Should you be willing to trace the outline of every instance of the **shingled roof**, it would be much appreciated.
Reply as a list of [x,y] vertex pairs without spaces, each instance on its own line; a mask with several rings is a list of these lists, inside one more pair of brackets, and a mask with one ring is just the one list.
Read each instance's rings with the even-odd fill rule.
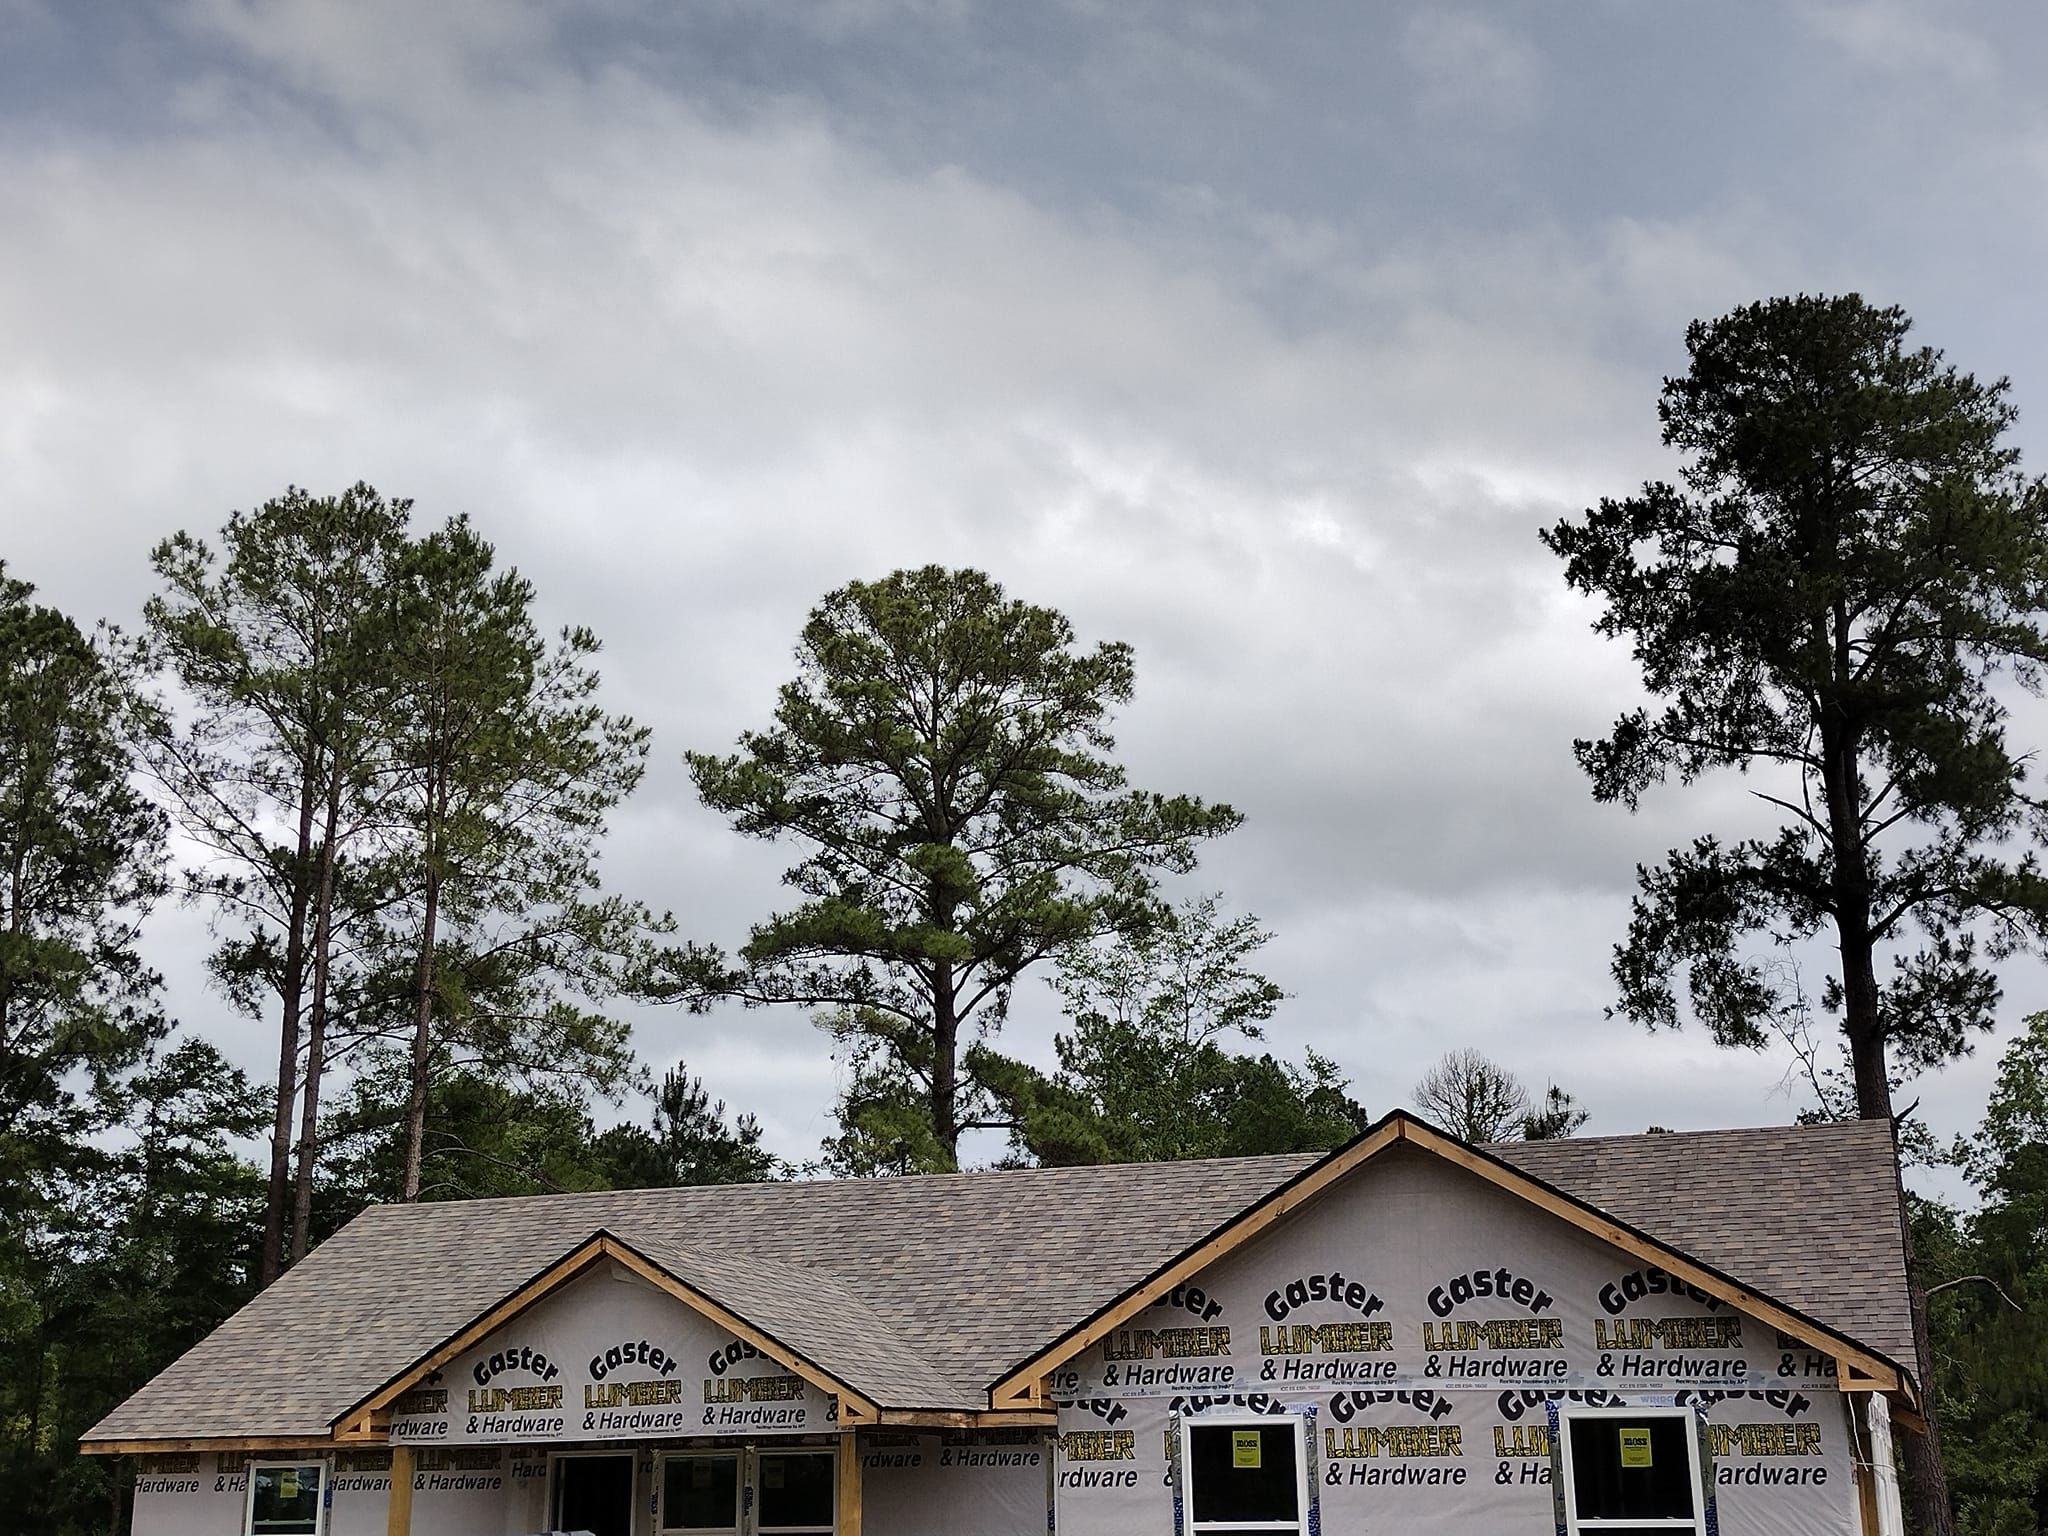
[[[990,1385],[1017,1362],[1135,1286],[1319,1161],[1311,1154],[1274,1157],[859,1180],[607,1192],[369,1208],[94,1428],[89,1443],[327,1435],[333,1422],[596,1232],[605,1231],[887,1409],[986,1409]],[[1496,1145],[1486,1152],[1895,1362],[1913,1356],[1887,1128],[1867,1122]]]

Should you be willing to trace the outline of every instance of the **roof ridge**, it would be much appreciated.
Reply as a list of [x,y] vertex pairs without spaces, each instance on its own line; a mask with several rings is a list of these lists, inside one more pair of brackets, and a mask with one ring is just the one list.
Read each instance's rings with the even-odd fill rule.
[[1666,1139],[1699,1139],[1741,1137],[1768,1134],[1814,1135],[1880,1132],[1888,1137],[1889,1131],[1881,1119],[1858,1119],[1773,1123],[1752,1126],[1706,1127],[1680,1130],[1663,1128],[1638,1132],[1530,1140],[1524,1139],[1472,1144],[1497,1156],[1503,1156],[1511,1149],[1526,1149],[1546,1146],[1577,1147],[1597,1145],[1640,1144],[1649,1138]]

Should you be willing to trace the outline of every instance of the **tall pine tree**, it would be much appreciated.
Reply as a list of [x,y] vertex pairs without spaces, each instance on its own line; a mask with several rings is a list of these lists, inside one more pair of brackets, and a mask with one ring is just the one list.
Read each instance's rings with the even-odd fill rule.
[[411,507],[359,484],[335,497],[317,497],[296,488],[252,511],[231,514],[215,547],[182,531],[158,546],[152,560],[165,589],[146,605],[143,658],[173,684],[173,699],[151,711],[145,750],[185,833],[208,854],[188,875],[188,893],[210,905],[221,937],[212,965],[229,994],[254,1016],[274,1006],[280,1028],[262,1275],[265,1284],[305,1248],[317,1152],[321,1087],[341,998],[357,994],[350,956],[376,906],[375,882],[365,867],[379,778],[388,756],[392,589]]
[[407,985],[406,1150],[401,1199],[418,1199],[435,1066],[520,1078],[576,1076],[607,1092],[626,1081],[632,1061],[628,1026],[597,1008],[645,968],[647,941],[669,921],[601,889],[597,859],[607,816],[640,782],[648,748],[648,731],[598,704],[597,639],[588,629],[569,628],[550,643],[532,619],[533,587],[515,570],[496,568],[494,550],[462,517],[409,546],[396,570],[389,785],[384,798],[393,899],[386,921]]
[[[1623,715],[1606,738],[1576,744],[1596,798],[1633,807],[1654,783],[1732,767],[1759,780],[1753,793],[1782,820],[1774,834],[1723,839],[1709,832],[1639,873],[1633,916],[1614,963],[1621,1013],[1653,1028],[1678,1023],[1681,985],[1695,1017],[1724,1045],[1757,1046],[1787,1008],[1786,970],[1748,947],[1826,937],[1838,959],[1820,1001],[1840,1024],[1861,1117],[1892,1119],[1892,1078],[1947,1062],[1990,1025],[1999,988],[1989,963],[2048,941],[2048,885],[2035,854],[2048,814],[2026,787],[2025,757],[2008,746],[2000,679],[2037,692],[2048,649],[2048,489],[2021,475],[2005,381],[1983,384],[1907,342],[1908,317],[1853,296],[1772,299],[1688,328],[1689,372],[1666,382],[1659,407],[1664,443],[1685,455],[1681,485],[1655,483],[1545,533],[1572,586],[1600,600],[1599,632],[1628,639],[1656,706]],[[1927,1432],[1904,1441],[1916,1523],[1930,1536],[1954,1530],[1941,1467],[1938,1417],[1930,1411]],[[1924,1289],[1916,1278],[1912,1295],[1922,1383],[1932,1383]]]
[[[1242,818],[1227,806],[1133,789],[1112,756],[1111,713],[1134,692],[1133,653],[1120,642],[1080,648],[1064,615],[1011,598],[983,572],[930,566],[840,588],[814,608],[797,647],[798,676],[780,690],[772,728],[744,734],[735,755],[688,754],[700,798],[747,836],[795,842],[803,855],[785,877],[804,900],[756,925],[734,963],[714,946],[693,946],[678,958],[677,992],[700,1005],[721,997],[824,1009],[893,1072],[920,1084],[909,1136],[917,1166],[954,1167],[976,1089],[961,1073],[964,1043],[1001,1022],[1017,978],[1068,945],[1114,930],[1148,912],[1157,872],[1190,870],[1200,841],[1230,831]],[[898,1121],[907,1107],[894,1098],[879,1108]]]

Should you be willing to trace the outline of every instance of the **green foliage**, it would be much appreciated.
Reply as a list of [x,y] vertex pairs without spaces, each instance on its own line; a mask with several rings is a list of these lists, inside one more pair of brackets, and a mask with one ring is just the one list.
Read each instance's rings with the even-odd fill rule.
[[610,1127],[597,1138],[595,1150],[608,1166],[612,1184],[622,1188],[666,1187],[757,1182],[783,1176],[786,1171],[780,1161],[761,1147],[762,1130],[755,1116],[740,1112],[728,1126],[726,1103],[713,1099],[701,1081],[679,1065],[666,1073],[656,1094],[651,1131],[628,1123]]
[[[573,1077],[513,1084],[494,1072],[471,1070],[445,1057],[434,1064],[418,1198],[427,1201],[528,1195],[584,1190],[749,1182],[785,1176],[783,1165],[761,1147],[761,1127],[749,1113],[728,1119],[727,1107],[681,1066],[668,1071],[654,1097],[649,1127],[623,1122],[598,1131],[592,1118],[590,1093]],[[407,1052],[385,1046],[355,1079],[325,1129],[331,1153],[316,1214],[322,1237],[336,1229],[369,1203],[396,1203],[405,1195]]]
[[1590,1119],[1590,1112],[1580,1106],[1573,1095],[1553,1083],[1548,1085],[1540,1104],[1523,1115],[1520,1127],[1521,1139],[1531,1141],[1570,1138]]
[[378,792],[390,894],[381,921],[389,970],[409,973],[404,1014],[410,1024],[407,1199],[420,1183],[429,1069],[436,1059],[517,1081],[574,1075],[609,1093],[630,1081],[632,1062],[628,1026],[591,1005],[615,996],[647,964],[646,938],[669,927],[640,905],[602,893],[597,849],[608,814],[634,790],[644,771],[649,732],[597,704],[596,636],[571,627],[550,644],[532,621],[533,586],[515,570],[496,570],[493,548],[460,516],[405,548],[396,568],[386,780]]
[[[177,704],[153,701],[142,711],[144,750],[185,834],[206,856],[187,871],[187,895],[208,905],[221,941],[211,962],[224,991],[254,1018],[276,1006],[279,1029],[263,1271],[266,1280],[305,1248],[316,1164],[320,1088],[332,1033],[339,1036],[366,993],[354,955],[379,904],[379,881],[367,858],[391,706],[391,595],[411,507],[360,483],[336,497],[316,497],[296,488],[224,524],[218,549],[182,531],[158,545],[151,558],[164,589],[146,604],[138,661],[162,673],[176,690]],[[290,1169],[294,1107],[300,1099],[297,1175]]]
[[2037,1536],[2048,1529],[2048,1014],[2036,1014],[2006,1053],[1981,1128],[1956,1151],[1982,1200],[1965,1218],[1941,1207],[1922,1206],[1915,1211],[1914,1238],[1934,1288],[1930,1313],[1950,1483],[1965,1536]]
[[[1666,382],[1659,409],[1665,443],[1686,456],[1681,485],[1654,483],[1544,533],[1573,587],[1602,601],[1599,632],[1628,639],[1656,705],[1622,716],[1606,739],[1576,743],[1597,798],[1635,807],[1646,788],[1673,774],[1686,784],[1717,767],[1756,772],[1783,825],[1776,833],[1727,841],[1709,834],[1640,873],[1633,918],[1613,965],[1623,1014],[1655,1028],[1679,1021],[1675,978],[1683,972],[1692,1014],[1724,1044],[1757,1046],[1789,999],[1780,968],[1743,953],[1753,936],[1791,944],[1830,930],[1844,957],[1821,1002],[1843,1016],[1862,1115],[1888,1113],[1886,1057],[1911,1070],[1940,1065],[1989,1024],[1999,988],[1986,964],[2048,935],[2048,884],[2031,850],[2008,857],[1999,845],[2044,831],[2043,809],[2024,792],[2024,762],[2007,747],[2000,677],[2037,692],[2048,641],[2038,617],[2048,592],[2048,491],[2020,474],[2005,381],[1984,385],[1905,342],[1909,320],[1853,297],[1773,299],[1688,328],[1691,371]],[[1879,982],[1874,954],[1892,953],[1891,976]]]
[[[419,1199],[434,1200],[503,1197],[611,1187],[610,1166],[594,1149],[597,1136],[587,1097],[576,1083],[544,1081],[519,1087],[492,1073],[469,1071],[443,1058],[432,1073]],[[369,1203],[397,1203],[405,1193],[407,1052],[380,1046],[371,1049],[324,1128],[330,1157],[322,1178],[317,1224],[323,1236],[339,1227]]]
[[230,1139],[250,1136],[266,1118],[264,1096],[209,1045],[189,1038],[170,1050],[154,1050],[131,1072],[98,1090],[96,1107],[112,1131],[68,1162],[59,1199],[40,1211],[14,1211],[0,1229],[0,1472],[0,1504],[21,1530],[60,1533],[106,1532],[122,1484],[119,1464],[76,1455],[77,1436],[240,1306],[253,1291],[263,1204],[263,1177],[231,1150]]
[[1250,963],[1270,937],[1250,915],[1225,920],[1217,896],[1156,910],[1142,927],[1094,944],[1072,946],[1061,953],[1054,983],[1072,1026],[1054,1038],[1060,1069],[1049,1076],[977,1044],[968,1053],[972,1072],[1009,1132],[1015,1157],[1047,1165],[1179,1159],[1327,1149],[1361,1130],[1366,1119],[1332,1062],[1311,1050],[1299,1068],[1267,1054],[1234,1053],[1221,1042],[1232,1038],[1255,1039],[1286,995]]
[[[851,1114],[887,1120],[885,1158],[952,1165],[975,1085],[960,1083],[962,1030],[999,1027],[1018,976],[1059,950],[1129,925],[1149,910],[1156,873],[1191,869],[1200,840],[1229,831],[1241,819],[1228,807],[1134,790],[1111,757],[1110,712],[1133,696],[1131,649],[1115,642],[1081,650],[1063,615],[1010,599],[983,573],[930,566],[840,588],[813,610],[798,647],[798,676],[780,690],[772,729],[743,734],[737,754],[687,757],[701,799],[747,836],[795,840],[805,852],[785,877],[803,901],[755,926],[735,965],[715,947],[690,946],[675,964],[674,990],[701,1006],[721,996],[828,1010],[843,1029],[866,1032],[873,1049],[858,1053]],[[924,1098],[929,1140],[900,1123],[914,1088]]]
[[164,1028],[153,999],[157,981],[133,950],[140,919],[162,890],[163,818],[130,786],[130,757],[121,737],[121,682],[67,616],[32,601],[33,588],[0,569],[0,1209],[15,1213],[47,1202],[73,1151],[99,1124],[97,1096]]
[[[948,1172],[957,1168],[955,1149],[940,1142],[933,1126],[931,1076],[933,1032],[883,1010],[852,1007],[821,1012],[815,1021],[833,1038],[847,1075],[836,1109],[840,1131],[821,1140],[821,1169],[837,1177],[862,1177]],[[986,1109],[991,1099],[979,1072],[993,1063],[970,1049],[969,1090],[974,1102]]]

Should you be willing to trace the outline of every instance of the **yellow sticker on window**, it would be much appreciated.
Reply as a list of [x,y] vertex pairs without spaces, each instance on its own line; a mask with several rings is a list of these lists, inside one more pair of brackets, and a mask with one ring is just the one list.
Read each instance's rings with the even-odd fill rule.
[[298,1496],[298,1471],[294,1468],[285,1468],[279,1473],[278,1495],[281,1500],[295,1500]]
[[1619,1428],[1620,1456],[1620,1465],[1627,1468],[1648,1468],[1653,1465],[1650,1432],[1647,1428],[1625,1428]]
[[1241,1469],[1259,1469],[1262,1465],[1262,1439],[1260,1431],[1255,1429],[1233,1431],[1233,1467]]

